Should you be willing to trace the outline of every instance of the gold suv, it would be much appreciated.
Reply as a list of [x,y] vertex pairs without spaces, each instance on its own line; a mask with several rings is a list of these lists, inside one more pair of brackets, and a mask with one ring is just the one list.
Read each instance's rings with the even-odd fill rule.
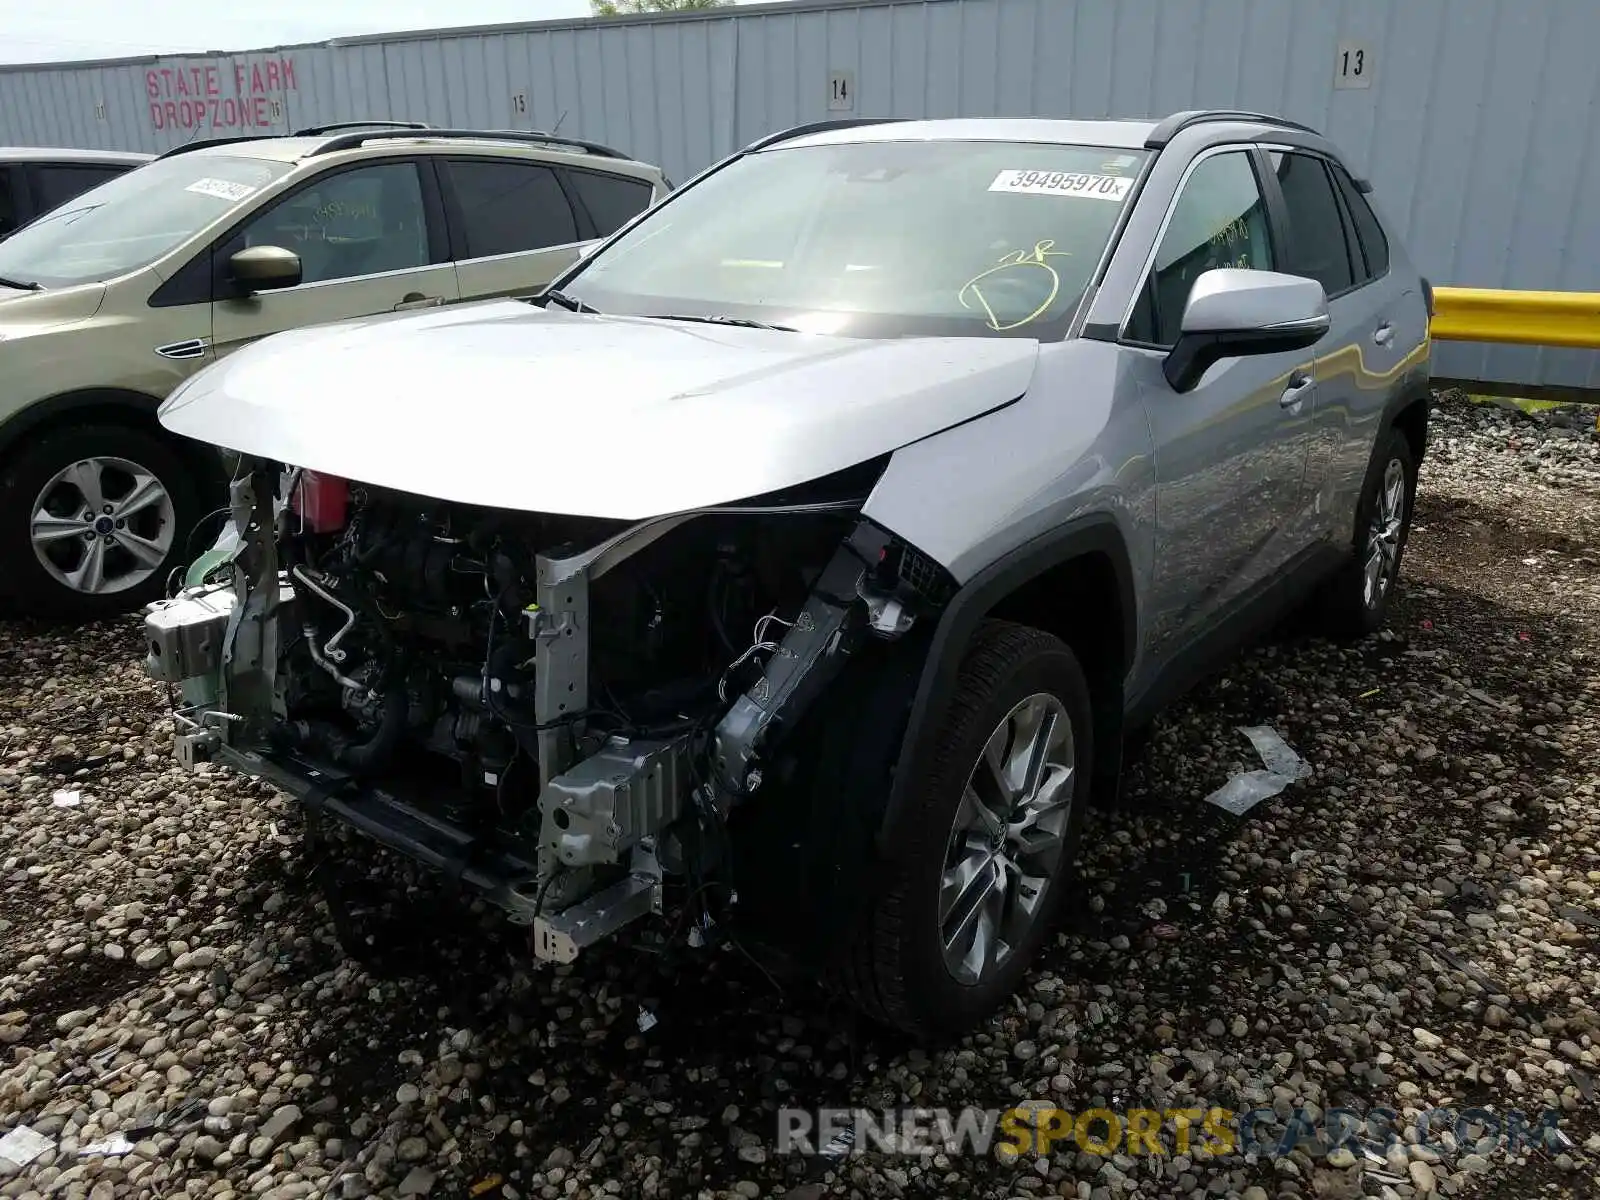
[[27,612],[89,618],[131,610],[159,596],[208,510],[223,502],[225,482],[216,449],[167,434],[154,419],[157,406],[181,381],[234,349],[276,332],[337,320],[537,292],[578,258],[586,245],[615,231],[671,189],[661,171],[603,146],[542,133],[435,129],[414,123],[361,121],[266,138],[219,139],[186,145],[86,192],[0,241],[0,594]]

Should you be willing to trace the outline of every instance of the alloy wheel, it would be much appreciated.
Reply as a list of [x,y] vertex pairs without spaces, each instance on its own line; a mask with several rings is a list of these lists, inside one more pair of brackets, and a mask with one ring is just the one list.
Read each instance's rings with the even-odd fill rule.
[[57,583],[82,594],[97,595],[120,592],[143,584],[168,559],[175,531],[175,508],[167,489],[155,475],[132,461],[116,457],[91,457],[72,463],[53,476],[40,491],[31,509],[30,538],[37,560]]
[[1017,703],[992,732],[968,777],[947,844],[938,905],[939,934],[946,967],[959,982],[974,986],[987,978],[1021,945],[1043,909],[1045,896],[1060,867],[1071,810],[1075,759],[1071,721],[1062,702],[1050,693],[1036,693]]
[[1407,500],[1405,468],[1399,458],[1392,458],[1387,465],[1375,501],[1366,540],[1363,577],[1363,599],[1369,609],[1377,608],[1396,582]]

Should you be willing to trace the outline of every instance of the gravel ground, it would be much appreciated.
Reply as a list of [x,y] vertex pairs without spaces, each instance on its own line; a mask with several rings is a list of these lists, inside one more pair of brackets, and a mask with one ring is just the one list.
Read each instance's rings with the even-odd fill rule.
[[[564,970],[532,971],[518,936],[381,858],[365,859],[353,902],[375,939],[361,966],[344,957],[300,853],[300,822],[284,798],[219,771],[188,777],[171,768],[163,695],[140,674],[133,620],[71,633],[0,623],[0,1132],[25,1123],[52,1147],[21,1169],[0,1158],[0,1195],[33,1197],[624,1196],[1276,1197],[1596,1195],[1600,1147],[1600,443],[1587,431],[1451,400],[1440,411],[1392,631],[1349,649],[1284,636],[1164,718],[1135,771],[1130,809],[1094,820],[1070,922],[1011,1008],[957,1048],[929,1055],[858,1023],[806,984],[776,980],[736,951],[648,955],[641,936]],[[913,1159],[868,1150],[808,1184],[800,1160],[775,1153],[776,1106],[1007,1106],[1029,1098],[1085,1107],[1349,1107],[1560,1109],[1563,1145],[1511,1153],[1488,1142],[1357,1158],[1313,1144],[1286,1156],[1093,1157],[1070,1148],[1014,1168],[989,1158]],[[1257,765],[1236,725],[1273,725],[1315,771],[1240,819],[1199,801],[1235,771]]]

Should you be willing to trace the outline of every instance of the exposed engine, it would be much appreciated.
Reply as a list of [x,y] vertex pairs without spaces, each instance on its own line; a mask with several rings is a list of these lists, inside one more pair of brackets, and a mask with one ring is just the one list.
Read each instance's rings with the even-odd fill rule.
[[247,531],[236,551],[214,566],[232,575],[157,606],[147,619],[151,675],[184,685],[179,758],[245,752],[247,768],[297,793],[314,813],[326,806],[388,844],[463,877],[518,918],[534,923],[539,955],[561,960],[660,903],[663,874],[699,879],[715,870],[729,812],[759,789],[770,743],[820,693],[861,638],[900,636],[941,583],[927,561],[859,518],[859,507],[881,464],[870,463],[787,496],[636,524],[475,508],[264,464],[235,482],[234,524]]
[[[381,773],[416,748],[457,762],[463,793],[486,815],[516,823],[538,797],[540,784],[534,685],[537,650],[529,617],[537,608],[537,556],[545,551],[592,546],[625,527],[612,523],[475,510],[373,488],[350,488],[347,519],[335,525],[328,502],[311,494],[343,483],[303,478],[279,545],[299,598],[299,638],[286,648],[286,736],[304,748],[363,774]],[[588,607],[589,704],[559,716],[562,725],[584,725],[583,744],[592,751],[611,737],[660,738],[706,728],[757,675],[762,655],[776,648],[771,632],[787,627],[852,521],[848,513],[805,521],[780,516],[703,518],[625,559],[590,589]]]

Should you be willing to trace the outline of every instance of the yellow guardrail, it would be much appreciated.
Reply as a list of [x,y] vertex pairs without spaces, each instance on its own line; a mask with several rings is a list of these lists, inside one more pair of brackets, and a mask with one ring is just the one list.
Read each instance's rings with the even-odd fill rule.
[[1434,339],[1600,349],[1600,293],[1514,291],[1441,286],[1433,288],[1434,305],[1431,332]]

